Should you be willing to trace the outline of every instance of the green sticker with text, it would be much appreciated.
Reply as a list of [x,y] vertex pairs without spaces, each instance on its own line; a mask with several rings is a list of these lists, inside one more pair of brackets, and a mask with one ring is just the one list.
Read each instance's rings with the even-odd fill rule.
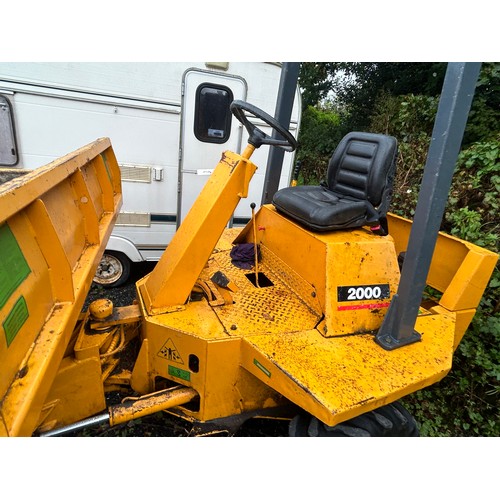
[[169,375],[186,381],[190,381],[190,372],[173,366],[172,365],[168,365],[168,373]]
[[13,233],[8,225],[6,224],[0,226],[0,308],[4,306],[13,293],[26,278],[31,271]]
[[27,305],[25,299],[21,296],[16,302],[8,315],[4,321],[2,325],[6,336],[7,346],[11,346],[10,345],[21,328],[28,318],[29,316]]

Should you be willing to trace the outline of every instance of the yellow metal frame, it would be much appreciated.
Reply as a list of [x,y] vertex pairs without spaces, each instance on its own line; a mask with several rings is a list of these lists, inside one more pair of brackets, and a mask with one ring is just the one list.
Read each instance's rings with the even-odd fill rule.
[[[226,152],[153,272],[136,283],[138,304],[116,309],[108,302],[95,303],[85,315],[79,314],[121,203],[120,172],[108,139],[103,139],[0,188],[0,237],[11,253],[3,256],[16,277],[0,288],[1,324],[4,331],[0,339],[0,435],[25,435],[57,429],[106,409],[105,391],[131,389],[140,395],[108,408],[107,420],[112,426],[162,409],[196,422],[210,422],[245,414],[260,414],[292,404],[304,409],[330,426],[388,403],[442,379],[451,368],[453,354],[473,316],[499,256],[440,232],[427,282],[442,294],[440,300],[423,302],[415,327],[422,341],[389,352],[373,340],[399,282],[398,254],[406,250],[412,222],[389,213],[390,236],[379,236],[364,228],[321,235],[304,229],[265,204],[243,230],[225,228],[239,200],[248,195],[248,185],[257,167],[250,160],[254,148],[249,145],[242,155]],[[239,242],[257,246],[261,257],[250,271],[238,268],[231,260],[230,251]],[[364,295],[349,304],[340,289],[385,289],[388,295]],[[125,354],[135,341],[140,347],[130,366],[124,366]],[[226,277],[226,283],[214,279],[215,275]]]
[[146,314],[160,314],[181,307],[187,299],[201,271],[234,211],[240,199],[247,196],[249,183],[257,167],[248,160],[255,148],[249,145],[241,156],[228,151],[223,153],[220,161],[204,187],[200,195],[191,208],[157,265],[154,272],[139,283],[138,289],[146,308]]
[[[455,351],[473,317],[490,279],[498,259],[498,254],[447,234],[440,232],[438,237],[426,282],[429,286],[442,294],[435,304],[429,304],[430,310],[439,314],[450,314],[455,315],[456,321],[453,347]],[[407,249],[411,225],[411,221],[390,213],[388,217],[390,231],[395,241],[395,251],[399,254]]]
[[[391,236],[379,236],[366,229],[318,234],[305,229],[281,215],[271,206],[264,206],[234,240],[234,231],[227,230],[215,245],[238,199],[248,190],[241,182],[248,182],[254,170],[246,157],[225,153],[213,176],[220,181],[203,190],[176,237],[153,273],[138,283],[139,304],[143,313],[142,346],[132,377],[132,387],[139,392],[151,392],[166,381],[191,387],[199,394],[199,402],[175,410],[187,418],[202,422],[281,405],[291,401],[330,426],[390,402],[442,379],[451,368],[453,352],[475,310],[497,258],[495,254],[440,234],[429,282],[444,292],[441,302],[421,311],[415,328],[422,334],[422,341],[390,353],[374,343],[374,333],[380,326],[399,281],[398,254],[406,249],[411,223],[395,216],[390,216]],[[230,263],[229,253],[233,243],[255,243],[262,250],[262,261],[257,265],[273,285],[263,289],[255,278],[256,287],[250,289],[246,275]],[[390,291],[385,297],[370,297],[348,304],[340,294],[340,289],[366,290],[366,286]],[[197,279],[208,290],[205,302],[194,301],[189,295]],[[222,287],[213,282],[212,277],[221,272],[234,287]],[[231,174],[238,168],[238,183],[231,182]]]
[[9,265],[8,271],[14,277],[7,288],[3,288],[0,315],[0,363],[2,367],[0,381],[0,435],[31,435],[44,411],[46,398],[59,370],[64,370],[61,364],[97,267],[114,224],[122,199],[119,169],[109,139],[100,139],[43,167],[0,186],[0,224],[4,237],[0,258]]
[[[238,270],[230,263],[229,252],[233,243],[252,242],[254,231],[251,223],[235,238],[236,230],[226,230],[200,275],[200,279],[209,282],[214,273],[223,272],[237,291],[225,290],[233,299],[211,307],[208,301],[188,302],[178,311],[144,317],[140,361],[132,374],[132,386],[140,392],[154,391],[163,380],[192,387],[199,395],[199,404],[176,408],[175,413],[196,421],[206,421],[278,406],[293,402],[330,426],[390,402],[441,380],[451,369],[453,352],[474,312],[480,297],[476,287],[485,287],[498,257],[493,253],[444,234],[439,235],[434,259],[443,259],[451,251],[456,257],[446,260],[448,269],[444,276],[438,260],[433,261],[430,283],[445,291],[443,298],[454,297],[456,303],[465,304],[465,309],[446,309],[443,304],[435,303],[421,309],[415,328],[422,333],[422,341],[391,352],[384,350],[374,342],[374,334],[384,315],[387,305],[369,300],[358,304],[378,304],[375,310],[370,307],[339,313],[335,290],[337,285],[390,282],[391,296],[396,292],[399,274],[396,261],[398,252],[405,250],[412,222],[390,215],[391,236],[381,238],[364,229],[325,235],[311,233],[277,213],[272,206],[263,206],[255,218],[262,258],[258,268],[274,283],[272,287],[260,289],[250,285],[245,271]],[[465,274],[473,285],[473,295],[468,295],[458,277]],[[195,371],[190,365],[189,358],[197,359]],[[368,268],[361,269],[362,259]]]

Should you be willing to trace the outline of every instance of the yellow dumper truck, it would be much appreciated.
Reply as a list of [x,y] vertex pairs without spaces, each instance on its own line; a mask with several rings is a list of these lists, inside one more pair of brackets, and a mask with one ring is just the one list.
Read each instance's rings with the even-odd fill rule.
[[[449,65],[426,170],[414,223],[388,212],[398,145],[392,136],[352,132],[343,139],[331,158],[326,185],[289,187],[277,191],[271,203],[262,205],[243,229],[226,227],[240,199],[247,197],[250,181],[257,168],[250,157],[262,144],[294,151],[297,140],[272,116],[246,102],[234,99],[230,110],[246,129],[248,145],[241,154],[226,150],[153,271],[136,283],[137,300],[127,307],[115,307],[109,299],[94,301],[84,313],[83,305],[122,202],[119,168],[109,139],[100,139],[41,168],[0,185],[0,436],[56,435],[98,423],[115,425],[163,410],[191,422],[200,434],[223,429],[233,433],[245,419],[260,416],[290,419],[290,436],[337,435],[406,436],[419,435],[414,421],[397,399],[441,380],[451,369],[453,355],[472,318],[498,258],[496,254],[438,231],[452,173],[478,69],[466,64]],[[108,407],[105,394],[114,391],[123,394],[122,402]],[[439,299],[421,301],[424,286],[439,291]],[[263,122],[275,131],[271,137],[257,126]],[[444,181],[435,180],[445,171]]]

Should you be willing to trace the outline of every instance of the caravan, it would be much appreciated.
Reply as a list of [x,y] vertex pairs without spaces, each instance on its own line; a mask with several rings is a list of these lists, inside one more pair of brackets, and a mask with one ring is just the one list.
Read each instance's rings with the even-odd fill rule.
[[[282,69],[279,63],[238,62],[172,63],[92,63],[88,62],[68,63],[12,63],[0,63],[0,167],[33,169],[100,137],[110,137],[120,167],[123,192],[123,205],[95,278],[98,283],[107,286],[119,286],[128,280],[131,262],[158,260],[219,160],[221,149],[239,152],[246,143],[247,131],[232,116],[228,106],[234,100],[248,100],[274,117]],[[229,224],[244,225],[251,216],[251,203],[260,204],[267,168],[261,168],[253,179],[248,198],[241,200]],[[297,87],[289,131],[297,138],[300,122],[300,94]],[[279,188],[287,186],[292,176],[293,155],[286,155],[282,166]],[[254,153],[256,164],[266,167],[270,146],[265,146]],[[271,132],[264,123],[257,123],[264,131]]]

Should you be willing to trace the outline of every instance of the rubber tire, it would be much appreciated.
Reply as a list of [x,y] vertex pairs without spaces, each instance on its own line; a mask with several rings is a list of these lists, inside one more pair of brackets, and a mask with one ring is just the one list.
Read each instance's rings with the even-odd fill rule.
[[289,436],[294,437],[404,437],[419,437],[418,425],[415,420],[409,412],[397,401],[331,427],[326,425],[313,416],[306,414],[301,414],[294,417],[290,423],[289,430]]
[[127,282],[130,276],[130,272],[131,264],[130,260],[124,254],[120,252],[110,251],[105,251],[103,258],[107,255],[112,259],[114,259],[121,267],[122,272],[115,281],[105,281],[99,280],[96,270],[96,275],[93,280],[96,283],[106,288],[113,288],[121,286]]

